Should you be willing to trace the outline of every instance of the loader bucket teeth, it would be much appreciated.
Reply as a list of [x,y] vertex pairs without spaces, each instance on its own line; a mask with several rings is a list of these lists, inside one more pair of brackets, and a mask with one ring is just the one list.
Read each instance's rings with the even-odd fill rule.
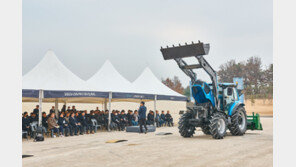
[[193,43],[192,41],[192,44],[189,44],[185,43],[185,45],[181,45],[170,47],[167,46],[166,48],[161,47],[160,52],[161,50],[164,60],[167,60],[181,58],[197,56],[207,55],[209,51],[210,47],[210,45],[199,42],[200,43]]

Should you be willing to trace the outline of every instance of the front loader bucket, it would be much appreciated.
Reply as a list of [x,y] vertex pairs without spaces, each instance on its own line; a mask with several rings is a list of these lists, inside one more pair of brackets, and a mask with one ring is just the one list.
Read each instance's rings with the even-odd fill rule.
[[254,130],[263,130],[262,125],[260,121],[260,116],[257,112],[255,116],[254,112],[253,111],[252,115],[248,116],[247,117],[247,129]]
[[185,45],[181,45],[170,47],[162,48],[161,46],[160,52],[161,50],[164,60],[166,60],[180,58],[190,57],[194,56],[198,56],[207,55],[209,51],[210,47],[210,45],[209,44],[205,44],[201,42],[197,43],[193,43],[192,41],[192,44],[189,44],[185,43]]

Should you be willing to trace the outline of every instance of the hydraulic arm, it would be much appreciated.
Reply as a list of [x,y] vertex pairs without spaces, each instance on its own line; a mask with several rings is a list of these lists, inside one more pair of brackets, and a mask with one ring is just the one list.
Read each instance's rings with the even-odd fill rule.
[[[199,69],[201,68],[206,71],[206,73],[210,76],[212,83],[212,90],[214,95],[216,108],[218,109],[219,104],[218,95],[218,89],[217,76],[216,72],[204,58],[203,56],[208,54],[211,45],[202,43],[200,41],[197,43],[188,44],[182,45],[177,46],[162,48],[160,49],[165,60],[174,59],[177,63],[179,67],[185,74],[191,78],[191,83],[193,84],[197,81],[196,74],[193,70],[194,69]],[[199,63],[197,64],[188,65],[182,58],[185,58],[186,57],[195,57]]]

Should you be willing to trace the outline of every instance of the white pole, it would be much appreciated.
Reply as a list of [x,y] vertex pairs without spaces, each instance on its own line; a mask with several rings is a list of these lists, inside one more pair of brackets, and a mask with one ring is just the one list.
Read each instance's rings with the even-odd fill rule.
[[37,114],[39,114],[38,118],[39,116],[38,121],[38,125],[41,126],[42,124],[42,104],[43,94],[43,90],[39,90],[39,113]]
[[156,126],[156,119],[155,121],[156,115],[156,105],[157,99],[157,95],[155,95],[154,100],[154,126]]
[[104,109],[106,112],[107,108],[107,99],[105,99],[104,104]]
[[111,114],[112,110],[111,112],[111,106],[112,92],[109,92],[109,109],[108,122],[108,131],[111,131]]

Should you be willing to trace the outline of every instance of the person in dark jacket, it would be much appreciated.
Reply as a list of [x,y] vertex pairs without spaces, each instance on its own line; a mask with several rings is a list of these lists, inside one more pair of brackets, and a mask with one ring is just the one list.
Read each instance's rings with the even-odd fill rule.
[[113,112],[111,115],[111,121],[116,124],[119,131],[121,131],[120,122],[120,120],[117,112]]
[[127,122],[128,126],[132,126],[133,114],[131,110],[128,110],[127,119],[128,124]]
[[44,132],[47,132],[48,127],[47,120],[48,118],[45,112],[43,112],[42,115],[42,123],[41,121],[42,125],[42,128]]
[[76,112],[77,111],[74,105],[73,105],[71,110],[72,112]]
[[[76,114],[72,113],[70,118],[69,119],[70,131],[70,135],[73,136],[73,130],[75,133],[75,135],[78,135],[78,129],[81,127],[80,124],[77,120],[74,115]],[[80,130],[81,132],[81,129]]]
[[54,113],[55,113],[55,107],[53,105],[52,107],[49,112],[51,113],[49,114]]
[[167,111],[167,114],[165,116],[166,121],[169,127],[172,126],[173,126],[173,119],[169,111]]
[[29,119],[30,121],[30,123],[37,122],[38,122],[38,118],[35,113],[32,112],[30,115]]
[[59,129],[60,132],[62,137],[63,135],[67,136],[70,134],[68,134],[70,130],[69,127],[68,122],[66,122],[66,121],[63,114],[60,114],[58,121]]
[[163,110],[160,116],[160,126],[161,126],[166,123],[166,120],[165,115]]
[[70,106],[68,106],[67,109],[68,112],[71,112],[72,111]]
[[[65,113],[66,109],[66,105],[63,105],[62,109],[60,109],[62,110],[60,111]],[[65,116],[65,115],[64,114],[64,116]]]
[[157,127],[158,127],[162,126],[160,124],[160,117],[159,112],[160,111],[156,110],[155,122]]
[[123,132],[127,123],[127,118],[124,110],[122,110],[119,116],[120,122],[120,127]]
[[85,131],[87,135],[88,134],[90,133],[88,132],[89,130],[91,134],[92,133],[92,129],[93,130],[90,125],[89,122],[91,121],[89,120],[88,119],[85,115],[85,111],[84,113],[83,111],[79,117],[79,121],[81,125],[83,132],[84,133]]
[[22,130],[29,132],[30,125],[30,121],[28,117],[28,113],[26,112],[24,112],[22,119]]
[[139,108],[138,113],[139,111],[139,119],[140,129],[140,133],[143,133],[143,124],[145,129],[145,134],[147,133],[146,118],[146,112],[147,108],[145,107],[145,103],[142,101]]
[[147,118],[147,124],[149,125],[153,125],[154,123],[154,112],[153,111],[149,111]]
[[39,105],[36,105],[36,107],[33,111],[33,112],[37,117],[39,114]]

